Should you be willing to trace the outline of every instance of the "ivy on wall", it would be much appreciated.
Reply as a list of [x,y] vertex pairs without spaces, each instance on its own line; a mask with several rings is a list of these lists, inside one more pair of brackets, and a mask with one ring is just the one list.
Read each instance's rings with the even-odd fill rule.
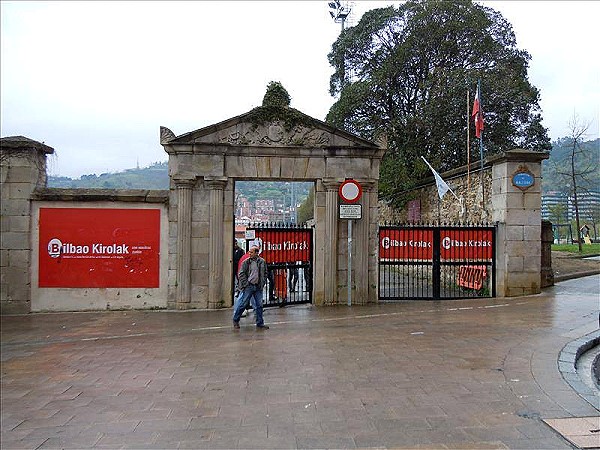
[[263,99],[262,106],[254,108],[249,112],[248,119],[251,123],[257,126],[281,120],[286,131],[291,131],[296,125],[302,125],[312,127],[317,126],[317,122],[312,118],[289,106],[291,98],[287,91],[280,82],[272,81],[267,85],[267,90]]

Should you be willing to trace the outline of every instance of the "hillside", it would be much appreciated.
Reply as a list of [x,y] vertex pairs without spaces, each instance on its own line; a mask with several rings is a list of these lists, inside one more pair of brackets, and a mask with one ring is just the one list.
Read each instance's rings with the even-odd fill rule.
[[159,162],[145,168],[128,169],[123,172],[83,175],[78,179],[73,179],[66,177],[48,177],[48,187],[78,189],[76,188],[89,189],[169,189],[168,162]]
[[[572,150],[571,141],[567,138],[563,138],[553,143],[550,158],[542,163],[542,187],[543,193],[554,192],[558,192],[570,194],[571,179],[568,175],[571,164],[571,154]],[[583,190],[600,190],[600,139],[588,141],[582,143],[576,157],[575,172],[581,174],[576,180],[579,187]]]

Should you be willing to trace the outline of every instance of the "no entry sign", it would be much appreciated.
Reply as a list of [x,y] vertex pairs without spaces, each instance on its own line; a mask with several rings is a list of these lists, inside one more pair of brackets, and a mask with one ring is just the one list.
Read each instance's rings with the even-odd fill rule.
[[341,184],[339,188],[339,195],[341,199],[348,203],[355,203],[361,198],[362,194],[362,187],[357,181],[352,179],[348,179]]

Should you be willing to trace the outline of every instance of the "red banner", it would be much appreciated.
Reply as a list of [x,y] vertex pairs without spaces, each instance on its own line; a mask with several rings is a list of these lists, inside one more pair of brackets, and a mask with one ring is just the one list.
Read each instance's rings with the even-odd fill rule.
[[310,246],[311,238],[311,230],[289,230],[255,230],[255,239],[250,242],[251,245],[258,245],[260,249],[260,256],[268,263],[280,263],[302,261],[311,261],[311,250]]
[[[407,261],[415,260],[424,261],[431,261],[433,257],[433,229],[379,229],[379,260],[388,261],[400,260]],[[492,230],[476,229],[444,230],[440,229],[440,260],[445,261],[491,261],[493,257],[492,236]]]
[[136,287],[159,288],[160,230],[160,209],[43,208],[39,209],[39,287],[94,288],[131,288]]
[[450,261],[462,260],[477,261],[492,261],[493,256],[492,239],[492,230],[473,229],[451,230],[442,230],[440,232],[440,256],[441,260]]
[[433,257],[433,230],[429,229],[380,229],[379,235],[380,237],[380,243],[379,248],[380,260],[422,260],[430,261]]

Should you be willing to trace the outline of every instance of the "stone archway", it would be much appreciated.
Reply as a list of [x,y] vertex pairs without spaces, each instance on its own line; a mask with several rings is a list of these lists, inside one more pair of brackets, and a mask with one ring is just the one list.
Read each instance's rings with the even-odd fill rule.
[[346,228],[338,217],[338,187],[348,177],[360,182],[363,188],[362,205],[362,219],[355,221],[353,229],[353,302],[357,304],[378,301],[377,256],[377,228],[378,220],[377,193],[380,161],[385,152],[385,143],[376,144],[328,125],[287,106],[261,106],[241,115],[210,126],[177,136],[167,128],[161,127],[160,142],[169,156],[170,190],[169,234],[169,307],[180,309],[197,308],[217,308],[231,306],[231,260],[233,235],[234,181],[242,180],[316,181],[315,210],[314,301],[316,305],[331,305],[345,302],[347,297],[347,248],[343,244],[347,238]]

